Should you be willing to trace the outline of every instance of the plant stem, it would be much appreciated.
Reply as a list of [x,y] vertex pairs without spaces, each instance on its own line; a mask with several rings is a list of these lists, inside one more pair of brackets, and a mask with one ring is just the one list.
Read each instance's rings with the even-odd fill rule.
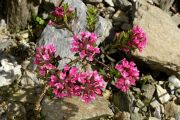
[[106,67],[106,68],[110,69],[109,66],[100,61],[95,58],[94,60],[100,64]]
[[43,89],[41,93],[37,98],[35,102],[34,113],[35,111],[35,116],[38,120],[40,118],[41,106],[41,102],[43,99],[49,87],[46,82],[44,89],[43,87]]

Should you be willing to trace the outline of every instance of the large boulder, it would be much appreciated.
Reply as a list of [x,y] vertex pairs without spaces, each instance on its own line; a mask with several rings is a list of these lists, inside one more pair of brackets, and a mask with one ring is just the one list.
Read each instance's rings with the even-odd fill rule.
[[[52,43],[56,46],[57,50],[57,54],[58,54],[62,57],[67,57],[73,59],[74,59],[74,55],[70,50],[70,45],[73,39],[72,37],[73,35],[69,30],[65,28],[61,29],[58,29],[54,27],[50,26],[46,26],[46,27],[43,32],[39,41],[39,45],[43,45],[48,43]],[[76,8],[77,9],[77,13],[78,19],[77,17],[76,23],[73,24],[72,27],[74,33],[77,34],[81,31],[85,31],[86,29],[86,12],[87,8],[85,4],[80,0],[66,0],[63,2],[67,2],[72,8]],[[108,20],[105,19],[101,17],[99,17],[99,20],[96,25],[96,29],[95,32],[97,33],[98,39],[97,44],[98,44],[104,40],[109,34],[109,32],[112,27],[112,23]],[[68,60],[62,60],[60,64],[60,68],[63,66],[65,62],[68,62]]]
[[148,4],[144,2],[140,6],[135,14],[134,22],[134,25],[138,25],[142,27],[145,31],[147,33],[148,41],[147,47],[144,49],[142,53],[140,53],[137,51],[133,53],[134,56],[148,64],[151,68],[159,70],[166,72],[170,74],[174,73],[175,74],[180,75],[180,31],[174,23],[169,15],[160,9],[154,6]]
[[89,104],[87,104],[81,101],[79,98],[75,97],[70,98],[66,98],[62,100],[52,100],[47,97],[46,96],[42,103],[42,111],[44,116],[45,114],[45,120],[88,120],[99,120],[99,118],[107,116],[113,116],[113,113],[109,107],[108,108],[109,102],[105,98],[101,97],[97,97],[97,99],[91,103]]

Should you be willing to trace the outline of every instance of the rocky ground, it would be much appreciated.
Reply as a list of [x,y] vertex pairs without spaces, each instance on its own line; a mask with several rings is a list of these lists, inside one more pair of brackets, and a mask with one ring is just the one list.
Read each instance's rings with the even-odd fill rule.
[[[106,88],[102,97],[98,97],[95,101],[88,105],[82,102],[77,97],[70,98],[66,98],[62,100],[52,100],[47,94],[41,102],[41,119],[50,120],[180,120],[180,38],[180,4],[178,0],[137,0],[64,0],[72,7],[77,8],[77,12],[79,17],[76,24],[73,25],[73,31],[77,33],[82,30],[85,30],[86,20],[86,11],[89,4],[93,5],[98,9],[99,13],[98,21],[96,25],[96,32],[99,37],[98,39],[98,43],[112,39],[115,31],[129,30],[134,25],[139,25],[146,31],[148,38],[148,45],[142,53],[134,52],[133,57],[141,72],[141,77],[136,86],[132,88],[130,92],[125,93],[112,89]],[[70,41],[64,41],[64,39],[71,40],[72,34],[66,29],[57,29],[51,26],[47,26],[39,31],[33,36],[31,28],[17,33],[11,33],[7,30],[6,23],[2,18],[0,25],[0,95],[0,120],[36,120],[34,109],[37,100],[37,96],[41,93],[43,81],[37,78],[35,67],[32,62],[36,46],[52,42],[57,46],[57,53],[63,55],[62,57],[68,57],[72,58],[75,56],[69,51],[70,45]],[[42,1],[42,2],[38,9],[44,10],[44,12],[40,12],[44,20],[48,16],[46,12],[49,8],[46,3],[50,3],[56,6],[59,3],[55,0],[53,1]],[[60,67],[62,67],[66,61],[61,62]]]

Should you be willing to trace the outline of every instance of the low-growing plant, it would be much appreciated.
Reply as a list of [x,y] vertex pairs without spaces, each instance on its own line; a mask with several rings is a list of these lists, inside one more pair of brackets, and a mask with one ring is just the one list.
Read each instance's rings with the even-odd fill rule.
[[91,32],[93,32],[95,29],[96,24],[98,20],[98,11],[94,6],[90,5],[89,5],[87,10],[87,14],[86,18],[87,22],[87,29]]
[[[131,60],[126,58],[114,60],[111,56],[111,54],[119,53],[124,52],[125,54],[129,54],[136,49],[137,49],[141,52],[145,47],[147,43],[146,35],[142,28],[138,26],[134,26],[131,30],[122,32],[115,35],[115,39],[107,45],[99,47],[96,43],[98,38],[95,32],[93,33],[95,29],[94,26],[97,21],[95,17],[97,12],[94,8],[88,8],[87,14],[88,27],[91,32],[87,31],[83,31],[78,34],[73,34],[73,40],[71,44],[71,52],[75,53],[76,59],[72,60],[69,58],[71,61],[65,65],[63,69],[58,68],[59,61],[66,58],[62,58],[61,55],[56,55],[56,46],[52,43],[37,47],[35,57],[34,62],[37,66],[37,71],[39,76],[46,81],[46,85],[50,88],[49,92],[52,92],[56,98],[61,98],[75,96],[79,96],[84,103],[89,103],[96,98],[96,95],[101,95],[107,84],[114,85],[118,89],[124,92],[128,92],[131,86],[135,85],[137,80],[139,80],[140,73],[135,63]],[[60,7],[55,8],[55,10],[51,13],[54,17],[53,21],[50,21],[50,25],[56,26],[65,24],[66,26],[70,26],[72,20],[75,18],[76,10],[69,7],[67,3],[63,3]],[[108,58],[102,61],[102,56],[106,57]],[[78,63],[80,67],[75,66]],[[90,69],[88,65],[91,65]]]

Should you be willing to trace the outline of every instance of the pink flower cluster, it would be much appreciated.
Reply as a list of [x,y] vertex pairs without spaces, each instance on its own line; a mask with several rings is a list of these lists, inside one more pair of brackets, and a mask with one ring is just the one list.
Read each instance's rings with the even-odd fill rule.
[[97,37],[95,33],[85,32],[81,32],[80,35],[75,35],[73,36],[73,40],[72,44],[71,51],[79,54],[80,58],[83,59],[86,57],[87,57],[89,61],[93,61],[93,56],[98,53],[100,53],[100,51],[98,47],[96,47],[96,45]]
[[144,49],[147,43],[147,38],[145,33],[143,29],[138,26],[134,26],[132,29],[132,36],[131,34],[132,43],[131,44],[137,48],[140,52]]
[[53,92],[57,98],[61,98],[73,96],[81,96],[82,101],[86,102],[84,103],[88,103],[90,102],[96,98],[96,94],[99,95],[101,94],[101,89],[105,88],[104,87],[103,81],[104,83],[103,77],[99,75],[97,71],[88,71],[79,73],[77,68],[75,67],[70,67],[66,65],[63,70],[57,73],[58,74],[51,75],[50,82],[49,80],[49,85],[53,88]]
[[56,68],[52,63],[51,65],[51,62],[55,57],[56,48],[55,47],[53,44],[49,44],[39,47],[36,48],[36,52],[34,60],[34,64],[38,65],[39,73],[41,76],[45,76],[45,74],[46,74],[48,70],[52,70]]
[[133,61],[129,62],[124,58],[121,62],[120,64],[116,64],[115,68],[121,73],[121,77],[116,79],[118,80],[115,82],[115,86],[119,89],[124,92],[128,91],[130,86],[133,85],[135,85],[135,83],[139,78],[139,71],[135,65],[135,63]]
[[53,21],[51,20],[49,20],[48,25],[54,25],[52,26],[57,25],[60,23],[56,23],[58,22],[56,21],[60,19],[62,23],[62,20],[64,20],[66,15],[66,21],[67,19],[66,23],[69,19],[71,19],[72,16],[75,11],[73,10],[75,9],[69,8],[71,7],[65,8],[65,5],[67,7],[64,3],[62,6],[56,7],[55,6],[55,10],[52,12],[50,13],[55,17],[57,18]]
[[59,6],[61,7],[55,7],[55,9],[52,13],[55,17],[64,18],[64,15],[68,15],[67,16],[71,14],[71,12],[72,14],[74,10],[72,8],[68,8],[66,12],[64,6]]

